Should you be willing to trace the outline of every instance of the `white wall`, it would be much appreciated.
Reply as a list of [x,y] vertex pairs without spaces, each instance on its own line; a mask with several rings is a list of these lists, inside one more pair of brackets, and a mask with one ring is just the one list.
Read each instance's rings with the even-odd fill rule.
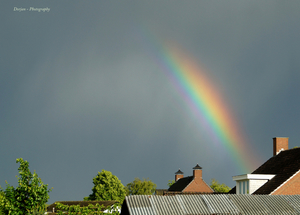
[[252,194],[253,193],[264,184],[269,181],[267,180],[250,180],[249,183],[249,194]]

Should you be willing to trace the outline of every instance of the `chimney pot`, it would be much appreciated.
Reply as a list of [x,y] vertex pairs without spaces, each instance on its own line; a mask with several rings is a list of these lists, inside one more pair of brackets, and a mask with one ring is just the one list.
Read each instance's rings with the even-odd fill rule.
[[184,173],[179,169],[175,174],[175,182],[179,180],[179,179],[184,177]]
[[197,178],[198,179],[202,179],[202,167],[201,167],[197,164],[193,169],[193,175],[194,179]]
[[275,156],[280,152],[286,150],[288,150],[288,137],[274,137],[273,140],[273,156]]

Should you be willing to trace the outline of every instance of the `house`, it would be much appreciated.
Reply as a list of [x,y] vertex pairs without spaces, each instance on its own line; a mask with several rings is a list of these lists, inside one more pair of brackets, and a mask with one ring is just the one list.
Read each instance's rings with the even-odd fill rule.
[[49,215],[56,214],[57,209],[56,207],[56,203],[59,203],[70,206],[73,205],[80,205],[80,207],[84,207],[90,205],[90,204],[95,205],[97,204],[105,206],[104,207],[104,209],[108,208],[108,207],[113,205],[118,202],[116,201],[58,201],[53,203],[47,207],[47,212],[45,212]]
[[193,169],[193,176],[184,177],[184,173],[179,169],[175,174],[175,182],[168,190],[165,194],[172,192],[192,193],[212,193],[214,192],[207,183],[203,180],[202,175],[202,168],[197,164]]
[[202,215],[213,215],[217,214],[238,215],[269,214],[288,214],[293,215],[300,214],[300,195],[278,195],[274,196],[270,195],[245,195],[227,194],[203,195],[197,194],[199,195],[180,195],[170,196],[146,195],[126,196],[121,209],[121,215],[145,215],[143,214],[152,215],[189,215],[193,214]]
[[250,174],[239,175],[233,177],[233,180],[236,181],[236,186],[228,193],[241,194],[256,194],[279,195],[293,195],[300,194],[300,148],[289,149],[288,144],[288,137],[274,137],[273,140],[273,157],[272,157],[258,168]]

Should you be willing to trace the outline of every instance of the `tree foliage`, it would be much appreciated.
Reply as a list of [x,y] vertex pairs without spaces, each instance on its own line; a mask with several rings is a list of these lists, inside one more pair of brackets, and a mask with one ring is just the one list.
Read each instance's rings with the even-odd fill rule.
[[126,189],[126,195],[153,195],[156,189],[156,184],[152,182],[152,181],[148,179],[144,179],[142,180],[138,178],[135,178],[133,182],[127,184]]
[[102,201],[115,200],[121,203],[122,203],[126,195],[126,192],[124,187],[120,180],[114,175],[109,171],[103,170],[100,172],[98,172],[97,176],[94,177],[93,180],[94,187],[92,189],[92,193],[88,197],[84,197],[84,200],[92,200]]
[[16,159],[16,163],[20,163],[20,167],[18,168],[19,172],[19,176],[17,176],[18,182],[18,187],[15,188],[11,186],[6,182],[6,189],[3,193],[0,204],[4,214],[12,215],[35,214],[45,211],[45,204],[49,198],[49,193],[52,189],[48,189],[48,185],[45,185],[35,172],[32,174],[29,169],[29,162],[25,161],[21,158],[18,159]]
[[169,188],[175,183],[175,182],[174,178],[173,180],[169,180],[168,184]]
[[217,181],[218,180],[212,179],[210,185],[210,186],[215,192],[222,193],[228,193],[231,189],[231,188],[224,184],[225,183],[221,184]]
[[95,205],[90,204],[87,206],[80,207],[80,205],[65,205],[61,203],[56,203],[57,212],[55,212],[59,215],[62,215],[66,213],[69,215],[75,215],[79,214],[84,215],[97,215],[102,214],[100,215],[108,214],[103,211],[106,210],[109,214],[114,215],[120,215],[119,210],[121,207],[122,206],[118,203],[114,204],[113,206],[109,206],[106,208],[104,208],[104,206],[98,204],[98,203]]
[[1,203],[4,199],[4,195],[6,194],[2,191],[1,185],[0,187],[0,215],[4,215],[4,211]]

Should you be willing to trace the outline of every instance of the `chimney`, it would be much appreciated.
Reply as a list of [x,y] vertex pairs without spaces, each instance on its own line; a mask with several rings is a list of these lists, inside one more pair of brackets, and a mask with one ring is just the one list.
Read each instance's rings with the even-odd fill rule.
[[201,167],[197,164],[193,169],[193,175],[194,179],[197,178],[198,179],[202,179],[202,167]]
[[175,182],[179,180],[179,179],[184,177],[183,173],[184,174],[180,169],[175,173]]
[[273,156],[275,156],[281,151],[288,150],[288,137],[274,137],[273,140]]

